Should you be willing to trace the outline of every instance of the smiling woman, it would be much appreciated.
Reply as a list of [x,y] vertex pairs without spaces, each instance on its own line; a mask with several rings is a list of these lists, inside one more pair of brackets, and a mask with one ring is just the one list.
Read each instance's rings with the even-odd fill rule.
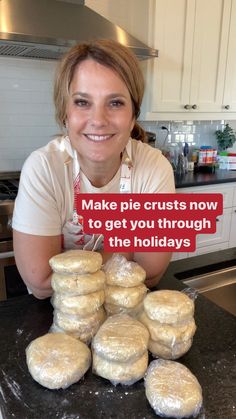
[[[78,203],[80,193],[174,193],[174,181],[172,169],[169,163],[160,151],[144,144],[145,134],[137,121],[144,92],[143,76],[136,58],[128,49],[118,43],[108,40],[100,40],[77,45],[64,56],[58,67],[55,79],[54,96],[57,122],[64,133],[53,140],[44,147],[32,153],[26,161],[22,170],[20,185],[16,201],[13,220],[15,257],[18,268],[28,288],[39,298],[45,298],[52,294],[50,278],[51,270],[48,262],[50,258],[66,249],[77,248],[98,251],[103,254],[104,262],[112,255],[103,252],[103,237],[99,235],[88,235],[83,229],[83,221],[78,211]],[[147,276],[146,285],[151,286],[156,284],[164,272],[170,260],[170,254],[158,252],[125,253],[127,259],[136,261],[145,269]]]
[[87,59],[77,65],[69,90],[69,95],[66,110],[66,118],[65,122],[70,140],[73,147],[77,152],[80,164],[80,168],[83,172],[90,180],[94,186],[101,187],[107,184],[114,176],[120,165],[120,157],[127,144],[127,141],[134,126],[134,119],[132,101],[127,87],[118,74],[111,69],[91,59]]

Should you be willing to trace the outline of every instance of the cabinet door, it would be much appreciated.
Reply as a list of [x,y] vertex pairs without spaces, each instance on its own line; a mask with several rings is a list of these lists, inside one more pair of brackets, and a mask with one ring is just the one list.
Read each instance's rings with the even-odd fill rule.
[[194,26],[192,29],[194,32],[192,67],[190,93],[190,106],[196,105],[196,111],[203,112],[210,112],[214,111],[219,112],[222,110],[222,105],[227,48],[228,33],[229,29],[230,9],[231,0],[196,0]]
[[199,248],[213,245],[223,243],[229,242],[231,223],[231,212],[232,212],[231,208],[226,208],[224,211],[223,215],[217,217],[216,226],[216,233],[212,234],[201,234],[197,236],[196,243],[196,248],[199,249]]
[[225,88],[223,102],[222,107],[225,112],[236,112],[236,0],[232,0],[232,4],[230,26],[228,48],[227,65],[226,69]]
[[230,14],[230,8],[231,0],[174,0],[157,0],[155,15],[155,46],[159,51],[159,58],[153,62],[153,80],[152,103],[151,107],[154,112],[182,112],[181,116],[203,112],[221,112],[222,106],[227,48]]
[[153,78],[150,82],[152,87],[151,96],[151,110],[159,112],[163,112],[167,111],[171,112],[184,110],[183,106],[184,100],[182,95],[186,96],[185,91],[183,94],[183,75],[186,79],[184,85],[188,84],[187,89],[189,93],[189,87],[191,71],[192,41],[193,43],[193,31],[187,29],[193,28],[194,8],[195,0],[157,0],[156,3],[154,32],[154,47],[159,50],[159,54],[158,58],[152,61],[150,70],[153,74]]
[[232,210],[231,219],[230,232],[229,247],[236,247],[236,207],[233,207]]

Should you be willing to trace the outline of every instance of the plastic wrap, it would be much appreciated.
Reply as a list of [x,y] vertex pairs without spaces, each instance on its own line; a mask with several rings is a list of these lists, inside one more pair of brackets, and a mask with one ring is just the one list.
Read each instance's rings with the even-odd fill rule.
[[97,271],[97,272],[89,274],[64,274],[52,273],[51,278],[51,284],[54,291],[62,294],[73,295],[84,295],[102,290],[105,288],[105,283],[106,279],[105,274],[102,270]]
[[105,295],[103,290],[92,293],[84,295],[74,296],[70,296],[62,294],[56,293],[52,296],[51,301],[53,307],[63,312],[68,314],[77,315],[81,317],[87,317],[95,313],[103,304],[105,299]]
[[80,380],[89,368],[91,363],[91,353],[88,347],[83,343],[65,334],[60,333],[56,334],[47,334],[36,339],[30,343],[26,349],[26,359],[30,374],[31,374],[35,381],[47,388],[52,389],[67,388],[72,384]]
[[188,288],[183,289],[181,292],[187,295],[191,300],[195,301],[197,298],[199,294],[199,293],[196,289],[188,287]]
[[140,284],[140,285],[134,287],[124,288],[126,287],[116,286],[110,286],[108,285],[105,289],[105,301],[106,303],[116,305],[122,307],[128,308],[132,308],[136,306],[142,302],[148,290],[146,286],[144,284]]
[[200,410],[202,403],[202,392],[201,387],[197,379],[188,368],[178,362],[159,359],[150,363],[145,376],[145,390],[147,399],[157,415],[169,417],[178,419],[193,416],[197,416]]
[[169,290],[160,290],[149,293],[144,300],[144,309],[146,313],[150,319],[159,321],[160,323],[164,323],[171,324],[185,321],[192,317],[194,313],[194,302],[185,294],[179,291]]
[[119,314],[110,317],[105,321],[98,331],[92,342],[92,347],[96,354],[108,360],[115,362],[131,362],[140,357],[146,351],[148,347],[149,333],[146,327],[141,323],[135,319],[125,314]]
[[158,341],[155,341],[151,339],[149,341],[148,348],[151,353],[152,353],[153,357],[166,359],[169,360],[174,360],[179,358],[189,351],[192,345],[192,339],[187,340],[179,343],[175,343],[168,346],[163,344]]
[[119,306],[112,304],[106,303],[105,302],[104,307],[108,316],[110,316],[118,314],[126,314],[132,317],[134,317],[138,319],[139,316],[143,310],[143,301],[139,304],[131,308],[127,308]]
[[144,377],[146,371],[148,366],[148,353],[147,351],[140,357],[132,362],[114,362],[106,359],[96,354],[96,352],[93,352],[93,373],[107,379],[111,381],[113,385],[121,384],[126,385],[131,385],[139,380]]
[[73,334],[73,336],[77,336],[80,340],[86,343],[90,343],[91,340],[107,317],[104,309],[102,306],[97,312],[90,316],[81,318],[82,317],[67,314],[57,310],[54,310],[54,314],[53,323],[61,329],[67,334]]
[[183,342],[187,341],[193,337],[196,330],[196,326],[194,318],[190,316],[190,319],[180,323],[170,324],[165,323],[161,323],[156,320],[151,320],[144,311],[139,315],[138,320],[141,322],[148,328],[150,335],[151,339],[158,342],[163,345],[166,345],[170,347],[176,344],[179,344]]
[[114,285],[124,287],[133,287],[138,285],[144,282],[146,277],[146,273],[141,266],[136,263],[132,261],[128,261],[125,257],[117,253],[109,259],[103,267],[103,269],[106,275],[106,280],[108,285]]
[[59,273],[76,273],[80,274],[93,273],[101,269],[102,263],[102,258],[101,254],[96,252],[83,250],[78,250],[72,249],[74,250],[69,250],[57,255],[53,256],[49,261],[49,263],[53,271]]

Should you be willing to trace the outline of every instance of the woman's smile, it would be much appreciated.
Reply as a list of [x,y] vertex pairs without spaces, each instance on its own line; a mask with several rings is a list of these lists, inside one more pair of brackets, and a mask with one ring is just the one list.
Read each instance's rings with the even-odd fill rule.
[[95,142],[101,142],[109,140],[115,135],[113,134],[105,134],[101,135],[93,134],[84,134],[85,137],[89,140]]

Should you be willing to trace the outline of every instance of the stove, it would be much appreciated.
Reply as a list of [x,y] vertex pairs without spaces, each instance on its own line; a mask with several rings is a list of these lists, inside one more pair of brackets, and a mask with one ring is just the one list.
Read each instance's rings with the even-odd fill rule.
[[13,297],[27,293],[26,287],[25,287],[15,264],[12,233],[12,219],[14,206],[14,202],[18,192],[20,174],[18,172],[2,173],[0,171],[0,301],[8,298]]
[[6,241],[12,241],[12,219],[14,206],[14,202],[18,192],[19,182],[19,176],[16,172],[4,173],[0,173],[0,253],[2,247]]
[[19,184],[19,180],[17,179],[1,180],[0,178],[0,201],[7,200],[15,200],[15,199],[17,195]]

